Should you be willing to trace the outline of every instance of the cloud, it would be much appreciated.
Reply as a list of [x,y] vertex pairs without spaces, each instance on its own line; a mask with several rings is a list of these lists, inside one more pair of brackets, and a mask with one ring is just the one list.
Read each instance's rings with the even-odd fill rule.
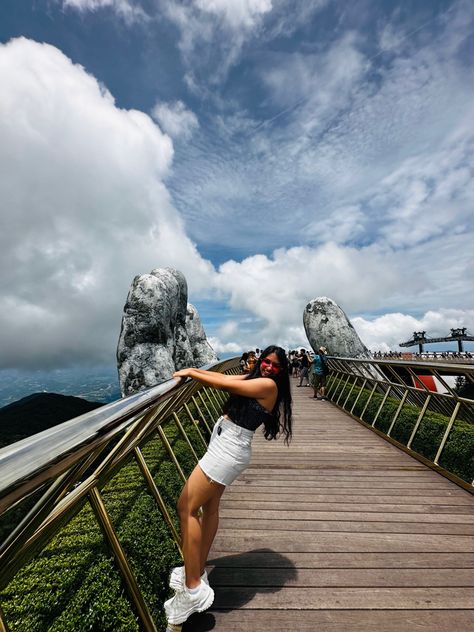
[[360,249],[339,246],[330,242],[318,248],[298,247],[276,250],[271,257],[256,255],[246,258],[242,262],[228,261],[220,266],[216,280],[217,287],[229,298],[230,306],[235,309],[245,309],[264,322],[263,329],[277,336],[280,329],[301,322],[304,307],[312,297],[326,294],[343,306],[349,306],[352,310],[363,309],[369,299],[372,304],[382,301],[399,286],[400,281],[393,257],[376,247]]
[[138,20],[145,20],[148,16],[140,5],[132,0],[61,0],[64,7],[78,10],[82,12],[91,11],[97,11],[103,9],[109,9],[113,11],[123,19],[127,23],[131,24]]
[[242,352],[242,347],[239,343],[233,342],[223,342],[217,337],[209,336],[208,340],[214,350],[218,354],[227,354],[229,353],[234,354],[238,354]]
[[153,117],[160,125],[167,134],[174,138],[182,138],[189,141],[195,129],[199,128],[199,123],[195,114],[191,111],[187,109],[182,101],[179,100],[172,103],[157,102],[153,108],[151,113]]
[[213,266],[202,258],[185,233],[183,224],[162,181],[169,171],[173,156],[172,141],[141,111],[118,109],[110,92],[80,66],[74,64],[60,51],[52,46],[20,38],[0,47],[0,82],[2,93],[0,105],[0,192],[6,229],[0,236],[0,267],[4,271],[0,304],[0,342],[2,349],[2,366],[56,366],[86,361],[111,361],[118,334],[122,309],[129,286],[134,276],[160,266],[174,266],[182,270],[192,287],[205,295],[214,274]]
[[252,39],[261,27],[264,16],[272,10],[272,0],[194,0],[190,2],[182,2],[174,0],[160,0],[161,13],[179,30],[179,48],[184,63],[187,68],[186,79],[187,87],[199,96],[214,99],[216,86],[223,84],[231,68],[239,62],[246,43]]
[[[255,58],[249,75],[258,78],[259,108],[222,111],[205,139],[177,157],[170,186],[193,237],[202,244],[218,242],[229,249],[239,244],[241,257],[259,250],[262,239],[274,247],[291,244],[314,244],[330,239],[342,244],[361,245],[387,242],[393,248],[402,250],[440,236],[473,229],[472,217],[474,158],[474,72],[462,52],[469,47],[469,29],[454,11],[432,22],[431,29],[407,37],[408,31],[395,22],[387,27],[393,45],[389,52],[369,56],[363,32],[340,29],[318,48],[308,43],[295,51],[275,46]],[[464,21],[472,27],[474,11],[464,3]],[[246,127],[235,127],[236,112]],[[228,229],[230,216],[235,219],[232,232]]]
[[[428,338],[443,337],[450,335],[450,328],[467,327],[469,331],[474,331],[474,310],[448,309],[430,310],[418,318],[402,313],[389,313],[371,320],[361,317],[355,317],[352,322],[362,340],[371,350],[386,351],[404,349],[399,347],[399,343],[410,340],[414,331],[426,331]],[[455,343],[452,350],[458,350]]]
[[224,21],[231,29],[252,28],[257,22],[260,16],[272,10],[272,0],[194,0],[195,6],[204,12],[216,15]]

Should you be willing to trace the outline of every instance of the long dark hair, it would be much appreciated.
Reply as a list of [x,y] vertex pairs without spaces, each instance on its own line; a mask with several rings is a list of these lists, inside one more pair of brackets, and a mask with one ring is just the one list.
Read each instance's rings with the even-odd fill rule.
[[277,355],[281,368],[280,372],[270,378],[275,381],[278,389],[278,396],[270,418],[264,423],[264,437],[268,440],[277,439],[283,432],[285,444],[289,444],[292,436],[292,399],[291,395],[288,365],[288,361],[285,350],[279,346],[271,345],[262,351],[262,352],[252,371],[245,379],[253,379],[261,377],[260,368],[262,360],[274,353]]

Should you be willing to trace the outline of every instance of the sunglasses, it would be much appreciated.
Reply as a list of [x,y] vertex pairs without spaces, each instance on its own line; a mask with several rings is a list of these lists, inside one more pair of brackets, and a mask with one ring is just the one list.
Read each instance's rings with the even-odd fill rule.
[[261,360],[261,366],[270,367],[272,371],[277,372],[281,370],[281,364],[264,358],[264,359]]

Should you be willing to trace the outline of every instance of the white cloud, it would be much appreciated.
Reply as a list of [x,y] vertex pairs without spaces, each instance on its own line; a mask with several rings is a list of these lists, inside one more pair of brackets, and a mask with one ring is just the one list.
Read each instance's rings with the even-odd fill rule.
[[230,69],[239,61],[245,45],[260,29],[265,15],[272,11],[272,0],[196,0],[186,3],[175,0],[160,0],[160,10],[180,31],[179,48],[184,63],[187,68],[185,79],[188,87],[197,95],[215,98],[215,86],[222,84],[227,77]]
[[131,23],[137,20],[147,19],[147,16],[143,9],[138,3],[131,0],[62,0],[63,6],[75,9],[83,12],[88,11],[97,11],[101,9],[111,9],[124,19],[126,22]]
[[217,337],[209,336],[208,340],[210,344],[214,350],[217,354],[229,353],[233,353],[238,354],[243,352],[243,347],[239,343],[233,342],[223,342]]
[[3,366],[52,365],[77,362],[86,358],[109,362],[117,339],[122,309],[132,277],[160,266],[176,266],[184,272],[191,287],[205,294],[214,274],[212,265],[203,259],[185,233],[181,219],[173,207],[162,179],[167,174],[173,158],[172,142],[145,113],[117,108],[112,95],[80,66],[74,64],[56,48],[21,38],[0,47],[0,83],[2,94],[0,105],[0,195],[3,201],[3,219],[7,228],[0,234],[0,267],[4,271],[0,304],[0,331]]
[[233,310],[244,309],[255,315],[264,323],[259,335],[263,336],[264,330],[270,336],[279,336],[282,330],[299,325],[302,321],[303,310],[308,301],[319,295],[327,295],[340,304],[348,306],[353,310],[364,308],[369,300],[371,304],[382,301],[399,286],[400,280],[391,254],[382,252],[376,246],[360,249],[338,246],[332,242],[317,248],[299,247],[275,250],[272,257],[257,255],[246,258],[242,262],[228,261],[220,266],[216,280],[217,287],[228,297]]
[[153,108],[151,113],[153,117],[160,125],[167,134],[174,138],[182,138],[188,140],[192,135],[195,129],[199,128],[199,123],[197,117],[191,110],[187,109],[182,101],[179,100],[172,103],[157,102]]
[[272,0],[194,0],[194,5],[204,12],[213,14],[223,19],[232,29],[249,28],[253,27],[260,16],[272,10]]
[[[451,328],[467,327],[469,331],[474,331],[474,310],[449,309],[431,310],[418,318],[402,313],[389,313],[371,320],[361,317],[354,318],[352,322],[363,342],[372,350],[386,351],[404,349],[408,351],[414,349],[408,348],[400,348],[399,343],[411,340],[414,331],[425,331],[428,338],[444,337],[449,336]],[[453,350],[458,349],[455,343]]]

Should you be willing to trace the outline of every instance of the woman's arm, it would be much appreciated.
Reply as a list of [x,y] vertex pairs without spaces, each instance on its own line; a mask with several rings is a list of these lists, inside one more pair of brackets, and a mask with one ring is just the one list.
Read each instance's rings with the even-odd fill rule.
[[186,368],[174,373],[172,377],[190,377],[206,385],[226,391],[230,393],[258,399],[266,398],[277,392],[277,387],[274,381],[269,378],[256,378],[251,380],[245,379],[246,375],[238,376],[230,376],[216,372],[193,368]]

